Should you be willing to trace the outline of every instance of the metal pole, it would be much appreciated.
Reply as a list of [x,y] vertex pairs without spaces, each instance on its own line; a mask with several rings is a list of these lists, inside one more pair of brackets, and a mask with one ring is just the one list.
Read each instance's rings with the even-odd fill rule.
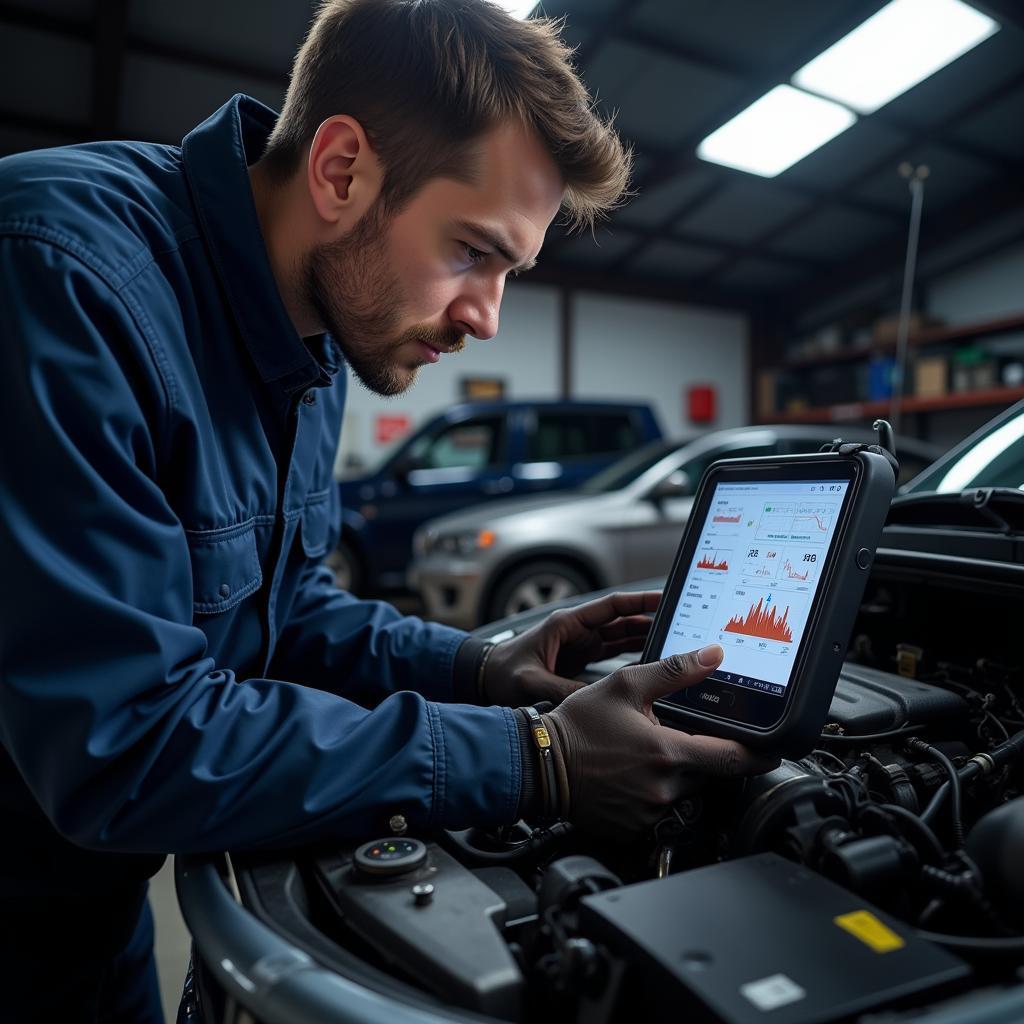
[[915,274],[924,192],[924,179],[929,175],[929,168],[925,165],[913,167],[908,163],[900,164],[899,173],[908,180],[912,199],[897,338],[896,356],[892,382],[892,390],[889,420],[896,436],[900,429],[901,409],[908,354],[909,322],[913,297],[913,283]]

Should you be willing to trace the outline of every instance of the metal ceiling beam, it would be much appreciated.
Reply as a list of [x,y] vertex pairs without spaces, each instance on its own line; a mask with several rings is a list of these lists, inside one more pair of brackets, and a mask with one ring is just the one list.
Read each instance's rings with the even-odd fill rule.
[[[905,257],[906,230],[868,247],[844,263],[841,270],[824,272],[780,299],[780,304],[795,314],[810,304],[821,305],[866,280],[888,273],[893,275],[893,293],[899,288],[899,271]],[[921,253],[937,249],[1009,210],[1019,210],[1024,202],[1024,183],[1019,179],[1009,179],[998,188],[983,186],[965,200],[957,202],[953,209],[929,220],[926,204],[919,245]],[[954,267],[945,267],[943,272],[948,272]]]
[[[715,175],[717,180],[703,190],[695,197],[674,208],[660,225],[647,228],[621,225],[644,236],[616,260],[612,269],[621,270],[639,253],[649,241],[676,235],[671,226],[705,203],[732,181],[750,181],[750,176],[740,171],[711,163],[702,162],[702,168]],[[773,182],[772,187],[787,194],[807,200],[815,201],[827,196],[828,202],[858,212],[902,223],[903,217],[887,206],[845,195],[836,196],[825,189],[794,182]],[[565,236],[551,240],[548,250],[551,255],[555,255],[568,244],[571,239]]]
[[677,206],[666,220],[665,226],[652,230],[645,230],[641,237],[613,262],[609,270],[614,273],[621,273],[636,257],[640,255],[650,242],[668,234],[672,224],[676,223],[695,209],[703,205],[724,188],[725,182],[721,180],[713,183],[685,202]]
[[637,4],[639,0],[619,0],[596,26],[593,35],[578,48],[575,57],[576,66],[581,68],[592,59],[608,38],[616,32],[619,24],[624,22]]
[[743,292],[716,288],[696,289],[684,281],[632,280],[621,275],[602,271],[553,267],[542,263],[516,282],[533,286],[548,285],[593,291],[601,294],[660,301],[683,305],[697,304],[734,311],[754,312],[762,308],[761,300]]
[[[994,95],[1001,95],[1008,89],[1024,83],[1024,72],[1020,72],[1007,83],[1003,83],[970,101],[965,105],[887,151],[884,156],[873,162],[841,187],[827,190],[809,206],[771,228],[756,239],[749,248],[747,255],[771,259],[775,254],[768,249],[771,243],[782,235],[808,220],[815,214],[850,190],[854,189],[887,167],[895,169],[901,159],[905,159],[909,151],[941,140],[951,128],[990,104]],[[732,268],[738,257],[729,256],[699,279],[709,283]]]
[[709,117],[672,152],[650,169],[637,184],[645,188],[652,188],[698,161],[695,151],[701,140],[748,106],[774,86],[791,78],[793,74],[835,41],[842,37],[883,6],[887,0],[857,0],[831,19],[827,28],[820,33],[813,45],[797,48],[771,67],[763,70],[748,80],[748,86],[736,100]]

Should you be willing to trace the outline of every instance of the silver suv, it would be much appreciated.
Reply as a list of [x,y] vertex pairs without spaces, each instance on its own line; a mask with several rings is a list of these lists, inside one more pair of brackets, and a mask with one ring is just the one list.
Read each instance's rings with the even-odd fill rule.
[[[596,589],[666,574],[693,502],[695,488],[706,467],[718,459],[813,452],[839,434],[849,441],[874,442],[871,431],[840,429],[833,425],[787,425],[728,429],[712,432],[690,442],[655,442],[620,460],[571,493],[494,502],[426,522],[415,534],[408,584],[422,595],[428,617],[463,629]],[[907,440],[900,445],[901,479],[910,479],[941,453],[931,445]]]

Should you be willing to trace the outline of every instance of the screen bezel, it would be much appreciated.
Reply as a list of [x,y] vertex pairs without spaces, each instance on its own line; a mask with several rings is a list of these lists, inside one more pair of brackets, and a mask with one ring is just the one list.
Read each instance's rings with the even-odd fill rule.
[[675,610],[692,563],[717,486],[721,483],[779,483],[807,480],[848,480],[836,527],[793,664],[789,682],[781,696],[720,680],[714,672],[703,682],[677,692],[657,703],[656,712],[663,717],[672,718],[674,711],[737,724],[744,727],[767,732],[782,721],[801,684],[804,665],[821,622],[822,612],[840,554],[844,546],[861,476],[860,463],[854,459],[823,455],[747,460],[712,465],[705,474],[658,610],[643,660],[657,660],[673,621]]

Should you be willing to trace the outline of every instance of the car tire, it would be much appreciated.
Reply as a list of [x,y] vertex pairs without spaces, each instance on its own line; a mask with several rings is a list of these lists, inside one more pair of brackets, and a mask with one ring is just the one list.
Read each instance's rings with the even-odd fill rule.
[[350,542],[343,538],[338,543],[334,550],[327,555],[325,563],[332,571],[336,586],[353,594],[360,594],[364,583],[362,566],[358,555]]
[[486,621],[492,621],[581,594],[593,589],[593,584],[583,572],[568,563],[554,560],[537,560],[518,566],[501,579],[488,603]]

